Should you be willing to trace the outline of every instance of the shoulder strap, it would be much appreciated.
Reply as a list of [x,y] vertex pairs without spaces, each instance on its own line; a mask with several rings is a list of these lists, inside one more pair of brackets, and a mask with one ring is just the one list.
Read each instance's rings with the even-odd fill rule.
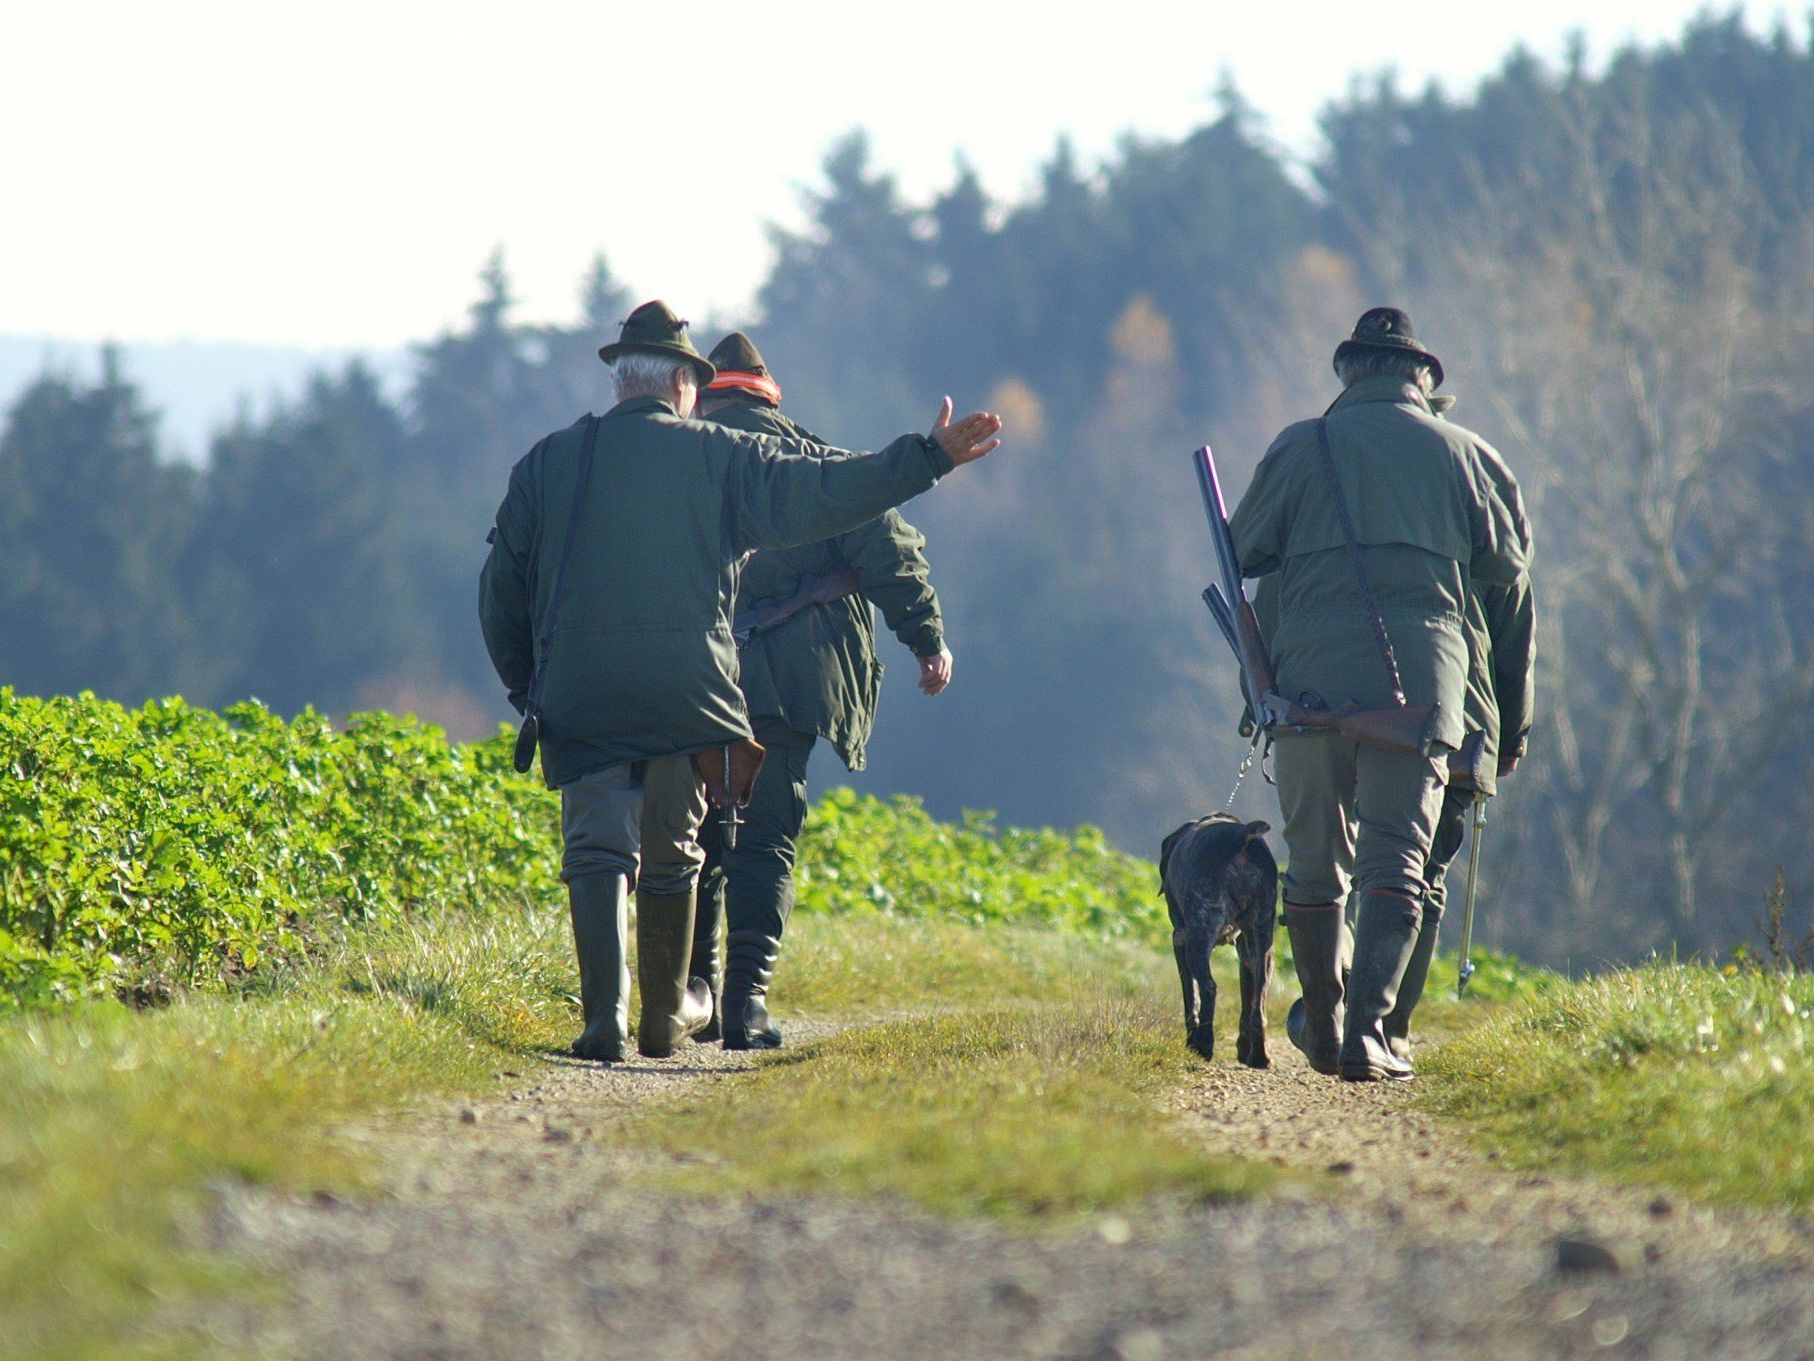
[[1395,702],[1400,708],[1407,705],[1396,657],[1384,621],[1365,568],[1354,526],[1330,447],[1326,418],[1319,418],[1316,423],[1318,446],[1336,505],[1350,561],[1357,577],[1369,613],[1377,644],[1391,683]]
[[542,691],[554,634],[563,599],[565,580],[576,536],[577,525],[588,487],[601,421],[596,415],[588,415],[589,426],[580,464],[574,498],[569,514],[548,611],[541,634],[537,641],[536,663],[526,704],[527,712],[539,721]]

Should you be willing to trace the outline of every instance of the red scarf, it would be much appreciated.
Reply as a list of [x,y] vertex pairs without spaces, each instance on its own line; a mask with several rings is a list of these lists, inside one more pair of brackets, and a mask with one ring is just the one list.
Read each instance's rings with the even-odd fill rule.
[[743,390],[764,398],[778,407],[782,399],[782,392],[777,383],[766,374],[727,370],[720,370],[712,381],[707,384],[707,391]]

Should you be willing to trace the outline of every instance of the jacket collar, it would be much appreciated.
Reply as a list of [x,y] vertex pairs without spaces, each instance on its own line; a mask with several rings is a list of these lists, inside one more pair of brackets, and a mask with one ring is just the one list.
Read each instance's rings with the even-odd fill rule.
[[1362,379],[1349,386],[1327,409],[1326,416],[1355,405],[1374,403],[1387,403],[1411,406],[1427,414],[1434,414],[1425,394],[1413,385],[1400,379],[1384,376],[1375,376]]
[[661,412],[671,416],[676,414],[674,408],[664,400],[650,396],[636,396],[620,402],[605,413],[605,418],[629,414],[637,414]]

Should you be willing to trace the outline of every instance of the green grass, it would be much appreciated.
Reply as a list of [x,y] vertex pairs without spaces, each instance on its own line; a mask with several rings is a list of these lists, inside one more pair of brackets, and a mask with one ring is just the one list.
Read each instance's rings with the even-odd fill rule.
[[1437,1112],[1467,1120],[1479,1139],[1521,1165],[1557,1167],[1668,1187],[1714,1201],[1807,1209],[1814,1198],[1814,978],[1660,964],[1552,988],[1434,1051],[1420,1062],[1420,1097]]
[[837,1035],[802,1052],[783,1052],[732,1087],[638,1119],[631,1136],[708,1159],[676,1173],[676,1185],[699,1192],[784,1191],[902,1197],[942,1213],[1064,1223],[1083,1213],[1130,1206],[1162,1194],[1200,1200],[1251,1194],[1274,1178],[1271,1168],[1208,1157],[1161,1116],[1154,1097],[1186,1076],[1192,1065],[1169,1013],[1150,995],[1089,990],[1074,981],[1047,1005],[904,1019]]

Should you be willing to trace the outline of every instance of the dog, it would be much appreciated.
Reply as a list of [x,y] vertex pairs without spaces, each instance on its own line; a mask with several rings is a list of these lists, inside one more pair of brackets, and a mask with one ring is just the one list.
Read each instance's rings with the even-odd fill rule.
[[1163,840],[1160,857],[1161,895],[1166,899],[1173,930],[1173,946],[1183,994],[1187,1046],[1207,1060],[1213,1057],[1213,1023],[1217,988],[1209,968],[1214,946],[1233,941],[1239,961],[1242,999],[1236,1052],[1240,1064],[1267,1069],[1265,1001],[1272,973],[1278,868],[1263,835],[1271,829],[1265,821],[1243,823],[1228,813],[1215,813],[1182,825]]

